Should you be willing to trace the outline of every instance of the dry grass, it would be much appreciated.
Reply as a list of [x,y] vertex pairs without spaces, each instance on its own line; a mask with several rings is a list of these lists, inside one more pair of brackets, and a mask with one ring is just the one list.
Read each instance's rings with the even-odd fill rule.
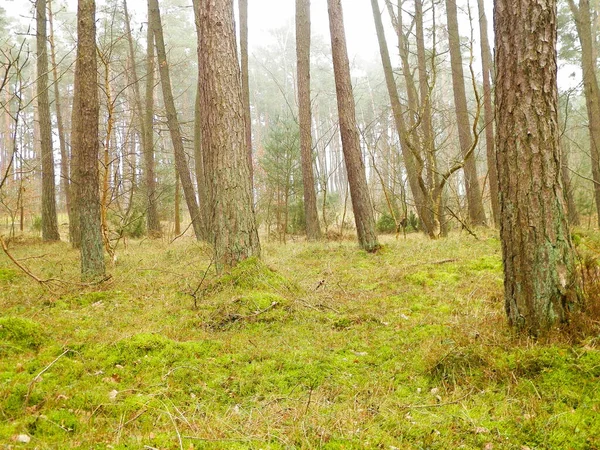
[[[361,251],[349,240],[312,244],[299,241],[286,245],[264,244],[264,265],[254,260],[217,280],[211,270],[200,285],[210,261],[208,249],[186,238],[174,242],[142,240],[121,248],[111,281],[98,288],[58,288],[51,292],[14,270],[7,258],[0,261],[0,446],[23,446],[11,439],[23,433],[31,437],[30,448],[158,448],[162,449],[395,448],[600,448],[600,358],[593,337],[575,346],[555,341],[542,344],[513,336],[506,327],[503,309],[500,249],[496,237],[483,234],[482,240],[457,235],[435,242],[414,234],[405,239],[383,238],[385,247],[374,256]],[[46,244],[13,242],[11,251],[40,276],[74,280],[78,279],[78,256],[66,243]],[[68,349],[66,353],[33,384],[36,375]]]

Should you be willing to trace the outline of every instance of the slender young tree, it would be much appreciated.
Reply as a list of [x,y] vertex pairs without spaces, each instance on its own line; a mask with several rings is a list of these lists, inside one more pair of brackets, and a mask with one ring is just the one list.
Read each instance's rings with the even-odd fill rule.
[[56,196],[54,162],[52,139],[52,129],[48,89],[48,74],[47,27],[46,0],[36,0],[36,20],[37,28],[36,33],[37,55],[37,96],[41,145],[42,175],[42,202],[41,206],[42,232],[42,238],[46,241],[55,241],[60,240],[56,207]]
[[370,252],[376,251],[380,247],[375,230],[375,223],[370,195],[368,189],[364,164],[361,153],[359,133],[356,122],[355,106],[351,81],[349,61],[347,51],[341,0],[328,0],[328,11],[336,91],[341,138],[352,203],[359,243],[362,248]]
[[250,256],[260,256],[260,247],[253,205],[252,188],[247,154],[246,133],[240,67],[238,63],[234,24],[233,0],[199,0],[200,46],[199,50],[201,115],[202,121],[202,144],[206,172],[211,177],[207,180],[209,199],[211,240],[214,246],[215,260],[218,270],[234,265]]
[[198,240],[202,240],[202,231],[201,216],[186,157],[179,123],[172,90],[168,63],[167,59],[158,0],[148,0],[149,20],[153,31],[164,102],[167,114],[167,122],[174,150],[175,160],[175,164],[178,172],[195,235]]
[[[146,129],[153,124],[148,124],[144,117],[145,113],[142,103],[138,73],[128,10],[127,1],[123,0],[123,7],[129,54],[133,79],[131,85],[133,90],[135,117],[136,117],[142,144],[142,154],[144,162],[144,177],[147,207],[146,212],[146,217],[149,236],[156,238],[161,236],[161,229],[155,196],[155,184],[153,140],[153,135],[152,130]],[[148,26],[148,46],[147,50],[150,54],[149,58],[153,59],[153,48],[152,29]],[[147,74],[152,83],[149,94],[151,98],[149,107],[151,117],[153,113],[153,94],[152,96],[154,78],[151,74]]]
[[500,219],[505,283],[505,305],[509,323],[518,329],[537,335],[568,319],[568,310],[577,302],[579,287],[576,274],[575,259],[568,228],[560,179],[560,158],[559,145],[556,46],[557,33],[556,0],[495,0],[495,40],[497,73],[495,96],[499,186],[500,196]]
[[[152,220],[152,227],[149,222],[149,232],[154,233],[158,236],[163,233],[160,226],[160,219],[158,215],[158,200],[156,192],[155,158],[154,155],[154,125],[153,121],[154,115],[154,82],[155,78],[154,51],[154,34],[151,26],[147,26],[147,31],[146,66],[145,99],[144,115],[143,120],[145,125],[144,132],[146,136],[144,144],[143,154],[144,170],[145,168],[144,178],[147,190],[147,198],[149,211],[148,221]],[[152,210],[156,210],[156,213],[150,212]]]
[[80,222],[81,244],[81,263],[82,279],[89,280],[104,276],[105,270],[100,214],[98,158],[99,148],[99,110],[95,15],[96,9],[95,0],[79,0],[77,18],[77,59],[75,77],[77,90],[73,109],[79,118],[74,125],[76,138],[73,152],[77,154],[78,217]]
[[310,91],[310,47],[311,43],[310,36],[311,29],[310,16],[310,0],[296,0],[296,39],[297,71],[299,118],[303,189],[307,240],[312,241],[320,239],[321,235],[318,216],[313,169],[312,138],[312,125]]
[[486,225],[486,219],[483,204],[481,189],[478,181],[476,163],[473,152],[469,155],[473,142],[467,104],[459,34],[456,0],[446,0],[447,23],[452,77],[456,116],[459,134],[459,141],[465,162],[464,166],[465,184],[470,221],[474,225]]
[[69,224],[71,227],[70,208],[71,203],[69,165],[69,160],[66,140],[62,106],[62,97],[60,91],[60,82],[58,74],[58,67],[56,59],[56,52],[55,47],[53,23],[52,0],[48,0],[48,14],[49,36],[50,52],[53,78],[54,101],[56,116],[56,123],[57,127],[61,159],[60,168],[60,183],[62,194],[64,198],[64,204],[69,216]]

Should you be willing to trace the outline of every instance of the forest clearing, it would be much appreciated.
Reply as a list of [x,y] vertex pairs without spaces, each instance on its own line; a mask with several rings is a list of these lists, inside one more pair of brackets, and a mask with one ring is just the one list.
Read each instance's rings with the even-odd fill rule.
[[[265,244],[263,264],[251,259],[222,278],[203,274],[210,263],[210,251],[186,237],[175,242],[130,241],[101,289],[52,284],[47,288],[37,284],[3,260],[0,264],[0,443],[6,448],[132,448],[189,449],[380,448],[591,449],[600,447],[600,359],[598,336],[573,343],[558,336],[539,342],[513,333],[506,325],[502,296],[501,256],[498,239],[489,233],[477,239],[456,233],[443,241],[434,241],[413,233],[405,239],[383,238],[384,248],[375,254],[357,250],[355,242]],[[30,241],[13,245],[13,254],[42,278],[78,279],[78,253],[64,243],[42,244]],[[582,236],[582,246],[600,251],[600,235]],[[31,437],[28,446],[14,442],[20,434]]]
[[593,0],[420,0],[21,0],[0,3],[0,448],[12,449],[455,449],[600,449],[600,91],[597,72],[600,4]]

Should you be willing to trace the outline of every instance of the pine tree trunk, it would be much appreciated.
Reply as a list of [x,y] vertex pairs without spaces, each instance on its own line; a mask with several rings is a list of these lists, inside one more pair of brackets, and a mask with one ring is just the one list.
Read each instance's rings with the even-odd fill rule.
[[464,168],[465,184],[470,222],[474,225],[486,225],[486,219],[484,210],[481,190],[477,175],[476,161],[474,153],[468,155],[473,143],[467,104],[459,34],[456,0],[446,0],[447,19],[450,56],[451,60],[451,68],[456,115],[459,134],[459,140],[462,153],[465,160]]
[[369,252],[375,251],[380,247],[376,236],[373,210],[366,179],[365,168],[361,153],[359,134],[356,122],[355,104],[352,89],[349,63],[345,35],[341,0],[328,0],[328,9],[333,61],[341,138],[352,203],[359,243],[362,248]]
[[574,0],[568,0],[570,8],[573,14],[581,46],[581,62],[582,66],[584,90],[588,119],[588,125],[590,136],[590,146],[592,177],[594,181],[594,196],[596,205],[597,223],[600,228],[600,89],[598,83],[596,72],[597,69],[591,28],[591,18],[589,0],[579,0],[579,6],[575,5]]
[[296,0],[296,42],[298,97],[300,138],[305,218],[306,222],[306,233],[308,241],[315,241],[320,239],[321,235],[318,216],[313,167],[311,103],[310,98],[310,47],[311,43],[310,0]]
[[46,0],[36,0],[36,20],[37,28],[36,33],[37,55],[37,96],[41,145],[42,173],[42,213],[41,217],[42,223],[42,238],[46,241],[55,241],[60,240],[56,208],[56,195],[54,161],[52,139],[52,129],[48,89],[48,68]]
[[157,54],[159,70],[164,101],[167,114],[167,122],[174,150],[175,160],[185,198],[195,235],[197,240],[202,240],[202,230],[201,217],[186,157],[171,86],[168,62],[167,60],[158,0],[148,0],[148,5],[150,20],[152,26]]
[[484,116],[488,173],[488,183],[489,181],[493,221],[495,226],[499,227],[499,216],[498,181],[496,162],[496,154],[494,140],[494,114],[492,100],[492,88],[491,83],[493,68],[488,36],[488,27],[483,0],[478,0],[480,39],[482,59],[483,92],[484,108]]
[[537,335],[567,320],[569,310],[577,300],[578,285],[573,251],[566,219],[560,182],[560,160],[557,113],[558,106],[556,48],[557,31],[556,16],[556,0],[497,0],[495,5],[496,55],[497,79],[495,97],[497,128],[496,140],[500,198],[500,219],[505,281],[505,306],[510,324],[518,329]]
[[250,102],[249,76],[248,59],[248,0],[239,0],[240,39],[241,68],[243,101],[244,109],[244,114],[246,130],[246,143],[247,147],[251,181],[253,182],[253,161],[252,138],[252,128]]
[[154,55],[154,36],[152,27],[148,26],[147,31],[146,75],[145,92],[145,104],[143,121],[145,125],[144,130],[146,136],[143,144],[144,180],[147,191],[148,213],[148,226],[150,234],[159,237],[162,233],[158,211],[158,201],[156,193],[156,181],[155,168],[153,120],[154,114],[154,82],[155,78]]
[[60,184],[62,193],[64,200],[64,205],[69,217],[69,223],[71,222],[70,215],[70,206],[71,202],[69,168],[69,160],[63,119],[59,83],[58,68],[56,60],[53,21],[52,4],[52,0],[48,0],[48,10],[49,38],[54,90],[54,99],[56,114],[56,119],[61,159],[60,170]]
[[95,9],[95,0],[79,0],[78,7],[78,23],[77,64],[75,77],[78,82],[75,87],[80,91],[75,96],[77,101],[74,105],[74,114],[78,114],[80,119],[76,123],[77,146],[73,149],[78,155],[78,207],[81,232],[81,262],[82,280],[88,280],[102,277],[105,273],[105,266],[101,231],[100,210],[98,161],[99,143],[99,110],[97,72]]
[[[199,197],[200,208],[202,216],[202,231],[204,240],[210,241],[210,231],[208,227],[210,223],[208,205],[208,190],[206,178],[203,149],[202,146],[202,122],[201,107],[202,109],[200,88],[201,68],[198,66],[198,80],[196,84],[196,93],[194,117],[194,155],[196,179]],[[195,17],[195,23],[197,34],[197,50],[199,51],[201,43],[200,36],[200,7],[199,0],[193,0],[193,5]]]
[[246,132],[240,68],[237,58],[233,10],[233,0],[200,0],[200,43],[199,54],[202,128],[202,144],[206,174],[212,174],[208,180],[209,206],[212,217],[210,225],[215,254],[215,260],[218,270],[235,265],[246,258],[260,255],[260,247],[253,205],[252,187],[247,154]]

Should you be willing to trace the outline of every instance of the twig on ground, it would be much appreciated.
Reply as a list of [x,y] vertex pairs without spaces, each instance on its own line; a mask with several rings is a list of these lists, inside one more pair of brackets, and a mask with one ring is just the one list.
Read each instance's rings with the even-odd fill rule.
[[27,393],[24,402],[24,408],[26,409],[28,404],[31,393],[35,384],[39,381],[41,376],[46,372],[57,362],[66,354],[71,351],[68,347],[64,352],[55,359],[34,377],[34,378],[29,384]]

